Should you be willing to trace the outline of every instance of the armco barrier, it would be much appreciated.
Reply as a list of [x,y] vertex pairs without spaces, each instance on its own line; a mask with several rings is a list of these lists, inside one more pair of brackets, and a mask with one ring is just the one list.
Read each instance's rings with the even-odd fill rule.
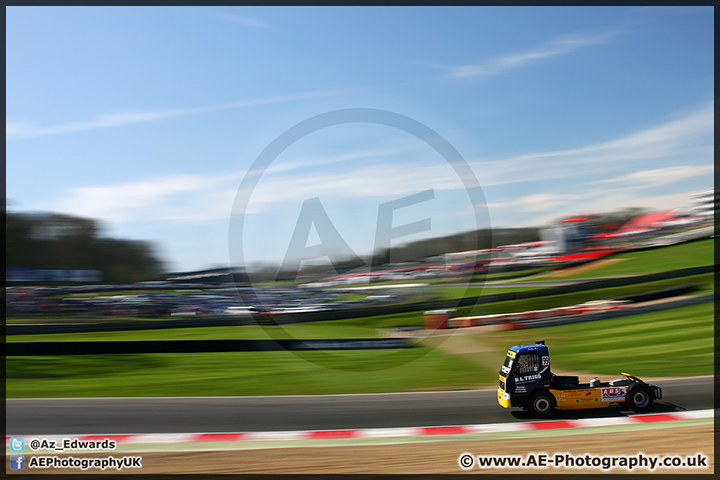
[[701,283],[690,283],[692,284],[687,284],[668,288],[651,292],[644,293],[619,297],[616,297],[615,300],[621,300],[636,303],[650,301],[667,297],[684,295],[691,292],[701,286]]
[[365,339],[301,340],[192,340],[170,341],[118,341],[96,342],[28,342],[6,343],[6,356],[81,355],[171,353],[228,352],[302,350],[352,350],[408,348],[413,346],[409,341],[396,338],[369,338]]
[[[476,297],[462,299],[459,304],[452,307],[460,306],[475,305],[521,299],[533,298],[605,288],[624,286],[655,281],[710,273],[714,273],[714,265],[702,266],[636,276],[589,280],[573,284],[534,290]],[[449,302],[437,302],[440,304]]]
[[714,300],[714,293],[709,293],[691,297],[683,298],[652,305],[622,305],[621,308],[613,308],[599,312],[580,315],[572,315],[543,319],[519,321],[513,322],[515,329],[523,329],[547,327],[607,319],[653,312],[710,302]]
[[459,328],[470,327],[474,326],[472,317],[456,317],[448,320],[450,328]]
[[[503,324],[563,316],[572,314],[576,311],[585,312],[590,308],[589,306],[581,305],[580,306],[560,307],[556,308],[532,311],[478,316],[460,317],[450,318],[448,321],[449,328],[459,328],[473,326],[478,326],[496,324],[500,323]],[[607,305],[605,309],[614,308],[616,306]]]
[[[578,305],[523,312],[509,313],[468,317],[457,317],[448,319],[448,328],[457,328],[497,324],[505,325],[505,329],[510,330],[521,328],[527,328],[526,325],[535,325],[546,319],[550,319],[554,322],[559,319],[565,317],[579,318],[584,315],[594,315],[628,307],[627,301],[617,300],[597,300]],[[663,305],[670,305],[675,305],[671,300]],[[634,307],[632,311],[636,313],[640,307]]]
[[468,317],[472,318],[473,326],[481,326],[493,324],[498,322],[499,314],[490,315],[480,316]]
[[[14,324],[5,324],[5,335],[49,334],[60,333],[78,333],[145,330],[177,328],[211,327],[218,326],[237,326],[256,325],[252,317],[228,316],[223,317],[188,318],[165,320],[130,320],[121,322],[79,323],[70,323]],[[42,318],[37,321],[43,322]]]

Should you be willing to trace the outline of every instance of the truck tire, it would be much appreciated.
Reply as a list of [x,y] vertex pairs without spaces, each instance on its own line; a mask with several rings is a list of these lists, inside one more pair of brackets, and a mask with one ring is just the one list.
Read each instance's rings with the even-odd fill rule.
[[630,388],[626,396],[626,400],[625,404],[637,413],[649,411],[652,407],[653,403],[653,393],[649,388],[643,385],[636,385]]
[[534,416],[545,417],[554,411],[556,407],[556,402],[553,395],[547,391],[541,391],[533,394],[529,399],[527,403],[527,410],[531,412]]

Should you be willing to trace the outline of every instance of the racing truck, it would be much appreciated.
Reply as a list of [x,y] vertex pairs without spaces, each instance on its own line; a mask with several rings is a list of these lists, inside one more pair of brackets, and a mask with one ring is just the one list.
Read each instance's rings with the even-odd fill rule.
[[622,372],[623,377],[607,382],[602,382],[596,378],[585,384],[580,384],[578,376],[558,376],[551,373],[549,351],[544,341],[538,341],[534,344],[513,345],[508,351],[503,365],[499,373],[498,403],[504,408],[521,407],[539,417],[547,416],[555,410],[562,410],[604,408],[614,404],[619,404],[636,412],[645,412],[651,409],[654,401],[662,398],[662,392],[660,387],[646,383],[635,376]]

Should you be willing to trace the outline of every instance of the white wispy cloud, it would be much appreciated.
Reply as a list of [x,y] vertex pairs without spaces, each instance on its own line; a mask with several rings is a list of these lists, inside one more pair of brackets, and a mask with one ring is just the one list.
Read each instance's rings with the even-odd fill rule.
[[553,212],[546,212],[540,217],[528,219],[528,225],[532,224],[539,225],[546,224],[561,217],[566,213],[582,212],[597,213],[615,211],[630,207],[640,207],[649,212],[656,212],[665,210],[684,209],[689,207],[690,196],[698,191],[696,190],[676,191],[649,195],[632,187],[604,190],[601,194],[590,195],[584,200],[565,205],[563,210],[557,210]]
[[588,211],[599,212],[606,212],[629,207],[641,207],[646,209],[651,212],[674,209],[688,208],[690,204],[691,195],[698,192],[697,189],[651,194],[639,191],[636,188],[630,187],[619,188],[604,192],[604,196],[596,195],[583,204],[583,208]]
[[697,176],[712,175],[714,171],[714,165],[682,165],[656,169],[652,169],[639,171],[613,178],[598,180],[593,183],[606,183],[627,184],[639,187],[652,187],[664,185],[676,182]]
[[390,195],[399,196],[407,195],[431,189],[438,190],[455,190],[463,188],[462,181],[449,165],[439,163],[432,165],[416,165],[411,168],[405,163],[390,163],[386,164],[363,166],[347,169],[341,172],[316,172],[309,175],[270,175],[261,179],[256,189],[252,192],[247,213],[262,213],[279,204],[286,202],[299,201],[318,196],[324,198],[347,199],[365,199]]
[[[506,186],[502,191],[507,192],[523,188],[520,182],[533,182],[532,187],[541,191],[500,201],[490,199],[489,207],[493,217],[502,221],[503,225],[525,226],[546,224],[563,216],[583,212],[606,212],[631,206],[644,207],[651,211],[687,207],[692,191],[680,191],[680,182],[700,177],[698,190],[708,183],[712,183],[714,151],[714,104],[712,102],[702,108],[661,124],[614,139],[578,148],[528,154],[490,161],[478,161],[471,163],[482,186]],[[662,187],[662,193],[652,189]]]
[[476,63],[451,67],[447,75],[450,78],[480,77],[497,74],[505,71],[517,68],[549,58],[567,54],[588,46],[606,43],[614,34],[608,33],[594,35],[567,35],[559,37],[536,48],[525,51],[513,53]]
[[157,121],[175,117],[216,111],[245,108],[262,105],[281,103],[342,95],[354,91],[354,89],[329,89],[259,98],[250,100],[183,109],[163,109],[159,110],[119,112],[99,115],[89,120],[63,123],[49,126],[42,126],[35,122],[21,121],[8,121],[6,125],[6,140],[40,137],[106,128],[119,127],[133,124]]
[[221,15],[221,17],[226,19],[234,23],[239,24],[244,26],[255,27],[267,28],[268,26],[266,23],[253,17],[249,17],[245,16],[228,14],[226,15]]
[[[511,184],[519,182],[568,178],[591,175],[601,176],[614,173],[621,169],[628,169],[646,166],[650,162],[662,160],[681,163],[680,168],[687,164],[696,165],[706,162],[709,166],[713,162],[714,144],[714,101],[707,105],[674,120],[615,139],[578,148],[518,155],[514,157],[489,160],[474,160],[472,165],[481,184],[485,186]],[[691,169],[687,173],[696,171]]]
[[549,192],[526,195],[506,202],[494,203],[487,204],[489,208],[504,208],[511,207],[519,211],[528,212],[542,212],[554,210],[560,207],[568,205],[583,199],[587,195],[577,194],[562,194]]
[[235,191],[231,187],[239,181],[231,175],[208,176],[204,175],[176,175],[150,180],[98,186],[88,186],[71,189],[69,197],[53,202],[52,210],[119,223],[134,221],[160,221],[165,220],[201,222],[228,217]]
[[407,146],[405,147],[391,147],[351,151],[335,155],[303,157],[289,161],[273,163],[266,169],[265,174],[271,174],[295,172],[306,169],[351,161],[365,160],[370,159],[376,160],[391,155],[406,153],[415,148]]
[[[57,199],[46,205],[35,205],[34,210],[51,210],[81,216],[101,219],[115,223],[138,222],[166,222],[199,223],[226,219],[230,217],[244,172],[225,172],[205,175],[175,175],[140,181],[72,188],[65,198]],[[437,191],[463,189],[462,182],[448,165],[438,164],[409,168],[405,164],[367,165],[345,169],[341,172],[316,172],[301,175],[283,172],[262,176],[250,199],[246,213],[263,213],[317,196],[327,199],[344,200],[353,199],[363,203],[375,197],[408,195],[431,189]]]
[[579,193],[565,193],[547,192],[528,195],[506,202],[497,202],[489,204],[495,226],[534,227],[553,224],[563,217],[579,214],[589,214],[615,211],[631,207],[639,207],[651,212],[666,210],[687,208],[692,194],[699,190],[668,191],[664,193],[649,194],[632,185],[623,185],[611,189],[603,188],[588,188]]

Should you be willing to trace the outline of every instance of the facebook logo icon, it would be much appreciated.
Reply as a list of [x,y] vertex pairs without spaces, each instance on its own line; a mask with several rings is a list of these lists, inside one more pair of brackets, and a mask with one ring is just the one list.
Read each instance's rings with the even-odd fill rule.
[[10,442],[10,450],[16,452],[20,452],[24,451],[24,438],[22,437],[11,437]]
[[24,470],[25,466],[25,456],[23,455],[10,455],[10,469],[13,470]]

